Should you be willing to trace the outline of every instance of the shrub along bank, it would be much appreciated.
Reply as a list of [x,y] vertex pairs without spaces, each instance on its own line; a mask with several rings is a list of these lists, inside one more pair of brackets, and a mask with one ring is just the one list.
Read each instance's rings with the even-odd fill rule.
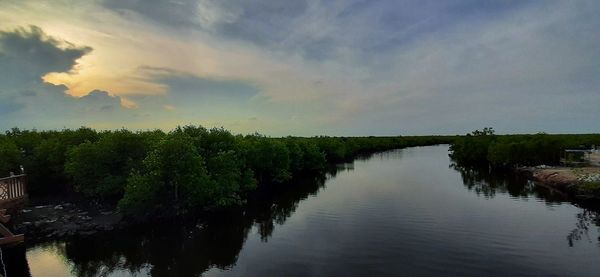
[[464,136],[456,138],[450,149],[450,155],[456,162],[466,165],[490,165],[497,168],[513,168],[521,166],[552,165],[558,165],[560,162],[561,153],[563,149],[574,148],[586,148],[588,149],[594,145],[600,145],[600,134],[582,134],[552,135],[543,133],[530,135],[496,135],[492,128],[486,128],[481,131],[478,130]]
[[19,171],[19,165],[24,165],[29,176],[30,192],[32,196],[64,193],[72,190],[86,197],[107,203],[116,203],[123,212],[130,215],[161,213],[184,214],[198,209],[227,207],[243,204],[247,193],[262,184],[271,183],[284,185],[294,175],[323,170],[327,164],[351,159],[361,154],[406,147],[449,143],[455,138],[439,136],[405,137],[295,137],[273,138],[258,135],[234,135],[223,128],[206,129],[199,126],[184,126],[167,133],[158,130],[133,132],[127,130],[105,131],[100,132],[87,128],[57,131],[42,131],[13,129],[0,136],[0,176]]

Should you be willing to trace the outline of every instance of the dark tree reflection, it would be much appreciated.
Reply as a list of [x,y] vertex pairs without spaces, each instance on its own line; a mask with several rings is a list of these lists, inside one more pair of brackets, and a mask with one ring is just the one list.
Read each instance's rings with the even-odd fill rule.
[[[257,192],[249,201],[248,206],[245,210],[253,219],[252,223],[256,225],[262,240],[266,242],[272,234],[276,224],[281,225],[294,213],[301,201],[312,195],[315,195],[323,186],[328,176],[333,176],[341,168],[335,167],[330,169],[325,174],[313,176],[306,176],[294,180],[285,186],[281,186],[281,184],[273,184],[264,188]],[[347,170],[349,168],[343,167]]]
[[21,245],[16,247],[8,247],[4,246],[0,248],[0,250],[2,253],[2,263],[0,263],[0,276],[6,271],[6,276],[31,276],[29,272],[29,266],[26,259],[26,251],[25,246]]
[[[352,163],[332,167],[321,174],[306,175],[285,184],[276,184],[266,185],[249,196],[248,204],[243,208],[217,212],[200,216],[201,219],[164,222],[139,226],[122,231],[115,231],[84,238],[77,238],[55,243],[53,247],[73,265],[73,274],[77,276],[104,276],[117,270],[133,273],[148,271],[152,276],[198,276],[210,268],[226,269],[235,265],[239,254],[250,231],[255,226],[263,241],[267,241],[277,226],[283,224],[295,211],[301,201],[318,192],[324,185],[326,179],[335,175],[339,170],[352,170]],[[18,275],[28,274],[28,269],[23,269]],[[24,255],[20,259],[24,261]]]
[[[584,209],[576,215],[577,219],[576,227],[567,235],[569,246],[573,247],[575,242],[584,239],[591,243],[593,240],[589,234],[589,230],[594,227],[598,228],[600,225],[600,213],[599,211]],[[600,236],[595,240],[600,242]]]
[[[548,205],[554,205],[562,203],[569,203],[578,206],[586,203],[576,203],[565,194],[561,192],[538,185],[524,176],[508,171],[502,171],[494,170],[488,167],[475,167],[463,166],[453,163],[449,166],[460,173],[464,185],[469,191],[473,191],[478,195],[488,198],[492,198],[499,194],[508,194],[513,197],[526,199],[531,197],[543,201]],[[600,207],[588,205],[583,206],[581,211],[576,215],[577,222],[575,227],[567,236],[568,245],[572,247],[576,241],[586,240],[592,243],[592,239],[589,235],[589,229],[596,227],[600,227]],[[596,239],[600,242],[600,237]]]
[[117,269],[138,272],[144,268],[149,268],[152,276],[196,276],[213,266],[225,268],[235,263],[238,254],[248,233],[250,226],[245,218],[229,214],[227,218],[211,219],[205,224],[199,224],[195,226],[177,226],[176,222],[159,226],[143,226],[122,232],[113,232],[82,239],[72,239],[65,242],[61,251],[64,257],[73,264],[73,273],[77,276],[103,276]]
[[492,199],[497,194],[507,194],[515,198],[524,198],[522,199],[533,198],[543,200],[546,204],[550,205],[562,203],[568,200],[563,193],[540,186],[535,185],[535,183],[525,177],[525,176],[508,171],[497,170],[487,167],[479,167],[463,166],[453,163],[449,166],[460,173],[464,186],[470,191],[474,191],[477,195]]

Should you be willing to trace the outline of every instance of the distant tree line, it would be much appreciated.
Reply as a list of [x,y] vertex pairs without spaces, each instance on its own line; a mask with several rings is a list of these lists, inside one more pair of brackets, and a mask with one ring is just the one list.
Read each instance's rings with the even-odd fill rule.
[[456,162],[466,165],[490,165],[497,168],[511,168],[521,166],[550,165],[556,165],[560,163],[561,154],[564,149],[575,148],[586,148],[588,149],[594,145],[600,145],[600,134],[579,134],[553,135],[542,133],[527,135],[496,135],[492,128],[485,128],[482,130],[477,130],[465,136],[457,137],[454,141],[450,149],[450,155]]
[[181,214],[198,209],[227,207],[243,204],[247,193],[266,183],[284,184],[296,174],[320,172],[329,164],[352,159],[361,154],[406,147],[450,143],[453,137],[434,136],[412,137],[294,137],[272,138],[257,134],[249,135],[235,135],[222,128],[207,129],[200,126],[184,126],[167,133],[159,130],[133,132],[128,130],[98,131],[89,128],[55,131],[22,130],[15,128],[0,135],[0,177],[11,172],[17,173],[22,164],[28,173],[30,195],[48,195],[75,192],[85,197],[108,203],[116,203],[123,212],[131,214],[152,214],[158,211]]

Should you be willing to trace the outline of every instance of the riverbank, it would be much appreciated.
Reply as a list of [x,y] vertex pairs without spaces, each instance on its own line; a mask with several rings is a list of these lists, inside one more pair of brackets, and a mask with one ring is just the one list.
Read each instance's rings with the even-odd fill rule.
[[[600,264],[594,262],[599,248],[594,238],[598,237],[598,210],[574,204],[550,190],[535,186],[515,173],[495,174],[490,169],[459,171],[450,164],[445,146],[411,148],[389,152],[358,160],[326,176],[319,176],[283,186],[275,184],[260,188],[266,193],[249,202],[244,209],[228,213],[210,214],[199,224],[190,220],[128,227],[81,238],[75,237],[35,244],[26,243],[26,254],[21,254],[30,271],[8,272],[8,276],[294,276],[353,276],[362,275],[393,276],[400,272],[417,276],[479,276],[484,275],[513,276],[547,275],[592,276],[600,270]],[[18,267],[9,261],[9,270]]]
[[115,230],[125,226],[125,222],[122,215],[113,208],[92,203],[72,202],[63,202],[56,201],[40,205],[29,205],[20,210],[14,219],[13,225],[15,232],[26,234],[28,242],[40,242],[65,238],[73,236],[86,236],[93,235],[99,232]]
[[537,183],[560,191],[574,197],[579,200],[589,200],[600,201],[600,167],[580,167],[576,168],[568,167],[560,167],[539,166],[535,167],[524,167],[518,168],[518,171],[526,175]]
[[[54,199],[35,199],[26,207],[18,212],[13,224],[16,233],[27,233],[27,241],[35,243],[72,237],[84,237],[103,232],[126,228],[131,225],[130,220],[124,220],[123,214],[119,213],[114,205],[107,205],[86,201],[80,196]],[[578,200],[590,200],[596,202],[600,201],[600,194],[585,185],[589,184],[600,183],[600,167],[588,167],[578,168],[538,166],[536,167],[527,167],[517,168],[518,172],[523,173],[538,184],[555,189],[569,195]]]

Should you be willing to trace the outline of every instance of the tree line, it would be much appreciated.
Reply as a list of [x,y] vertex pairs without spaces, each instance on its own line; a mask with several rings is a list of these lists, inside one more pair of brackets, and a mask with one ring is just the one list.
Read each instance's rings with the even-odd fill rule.
[[448,143],[454,138],[439,136],[405,137],[294,137],[272,138],[258,134],[246,135],[235,135],[222,128],[207,129],[200,126],[183,126],[166,133],[160,130],[139,131],[135,132],[127,130],[98,131],[84,127],[74,130],[44,131],[12,129],[0,135],[0,176],[19,171],[21,164],[26,169],[29,181],[29,194],[34,195],[59,195],[66,192],[75,192],[79,195],[107,203],[115,203],[125,214],[152,214],[160,211],[181,214],[200,209],[236,206],[244,203],[247,193],[264,184],[284,184],[297,174],[321,172],[330,164],[351,159],[363,154],[405,147]]
[[450,151],[450,157],[457,162],[464,165],[490,165],[496,168],[512,168],[520,166],[553,165],[559,165],[563,149],[589,149],[593,146],[600,146],[600,134],[562,134],[558,135],[541,133],[528,135],[497,135],[492,128],[485,128],[482,130],[477,130],[465,136],[457,137],[451,146]]

